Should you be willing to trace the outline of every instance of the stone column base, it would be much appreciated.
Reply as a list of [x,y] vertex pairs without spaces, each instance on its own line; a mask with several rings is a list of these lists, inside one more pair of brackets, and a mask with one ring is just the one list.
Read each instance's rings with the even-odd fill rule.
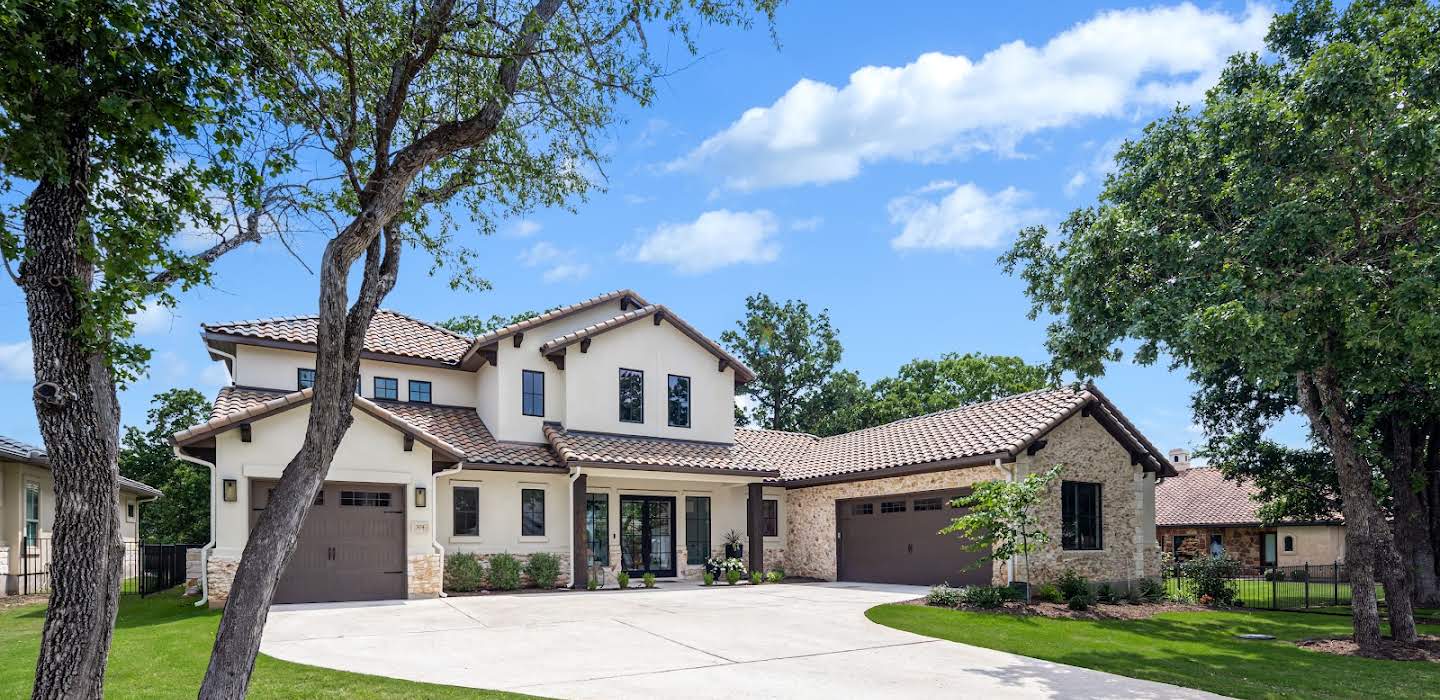
[[407,593],[409,598],[434,598],[439,596],[442,590],[443,582],[443,564],[439,554],[427,554],[415,555],[408,555]]
[[239,565],[239,560],[225,557],[218,557],[212,553],[206,563],[206,591],[208,599],[208,606],[213,609],[224,607]]

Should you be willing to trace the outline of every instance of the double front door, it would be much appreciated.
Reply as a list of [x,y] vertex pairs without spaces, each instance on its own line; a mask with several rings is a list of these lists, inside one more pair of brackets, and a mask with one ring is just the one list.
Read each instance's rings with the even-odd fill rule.
[[632,576],[640,576],[647,572],[663,577],[676,575],[675,539],[675,499],[671,497],[622,495],[620,499],[620,543],[622,568]]

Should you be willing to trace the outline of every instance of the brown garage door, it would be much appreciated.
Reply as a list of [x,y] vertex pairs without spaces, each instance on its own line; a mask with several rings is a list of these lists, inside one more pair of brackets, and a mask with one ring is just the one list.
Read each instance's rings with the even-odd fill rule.
[[[306,517],[294,552],[278,584],[274,603],[287,603],[395,599],[407,597],[403,486],[390,484],[327,482]],[[276,481],[252,481],[250,522],[252,529],[265,507]]]
[[968,493],[968,489],[890,495],[837,501],[837,530],[838,576],[839,580],[925,585],[947,582],[953,585],[990,585],[989,565],[976,566],[982,557],[981,553],[966,550],[959,536],[936,533],[966,511],[950,507],[950,500]]

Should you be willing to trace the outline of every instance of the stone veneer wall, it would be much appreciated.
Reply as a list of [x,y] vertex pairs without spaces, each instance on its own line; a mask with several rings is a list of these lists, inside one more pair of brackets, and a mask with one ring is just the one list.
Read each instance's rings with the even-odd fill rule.
[[443,569],[441,556],[437,554],[429,554],[415,555],[408,555],[408,594],[410,598],[431,598],[438,597],[442,591],[443,585]]
[[[1046,434],[1047,446],[1034,456],[1023,455],[1017,460],[1020,477],[1064,463],[1063,475],[1052,484],[1038,514],[1052,540],[1040,550],[1030,555],[1034,584],[1052,581],[1070,567],[1095,581],[1120,581],[1159,576],[1159,551],[1154,542],[1153,505],[1153,477],[1144,477],[1140,465],[1131,465],[1129,453],[1097,421],[1077,414]],[[787,491],[789,522],[786,574],[830,580],[836,579],[836,501],[851,498],[959,488],[987,480],[1008,478],[1007,472],[989,465],[929,473],[791,489]],[[1061,480],[1101,482],[1103,549],[1092,551],[1065,551],[1061,539]],[[1008,579],[1008,564],[995,561],[992,570],[992,582],[1003,585]],[[1016,561],[1016,580],[1027,580],[1023,561]]]
[[[443,573],[440,554],[408,555],[408,598],[437,598],[442,591]],[[212,552],[206,564],[206,584],[210,608],[222,608],[227,600],[240,560],[215,556]],[[568,586],[568,557],[562,556],[562,571],[561,578]],[[190,555],[200,550],[187,550],[187,573]]]
[[239,564],[239,559],[224,558],[215,556],[212,551],[206,562],[206,592],[210,609],[223,607],[228,598],[231,586]]
[[[1004,478],[1004,473],[992,466],[981,466],[930,473],[866,480],[787,490],[788,523],[789,527],[785,563],[787,575],[802,576],[835,581],[837,574],[836,529],[836,500],[902,493],[960,488],[987,480]],[[997,565],[994,570],[1003,582],[1003,568]]]
[[1190,526],[1157,527],[1157,535],[1162,547],[1173,554],[1175,536],[1187,537],[1179,554],[1181,559],[1191,559],[1209,555],[1210,538],[1212,534],[1221,534],[1223,550],[1229,557],[1238,561],[1249,570],[1258,570],[1262,568],[1264,534],[1276,530],[1256,527]]

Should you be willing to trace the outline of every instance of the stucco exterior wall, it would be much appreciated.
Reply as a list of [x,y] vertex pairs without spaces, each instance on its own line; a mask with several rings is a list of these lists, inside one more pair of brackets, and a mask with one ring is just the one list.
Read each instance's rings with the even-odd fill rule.
[[[509,553],[523,555],[543,551],[560,555],[568,552],[570,536],[568,477],[564,475],[472,470],[467,469],[458,474],[438,478],[435,502],[437,538],[448,554],[463,552],[479,554]],[[454,490],[456,486],[477,487],[479,497],[479,536],[454,535],[453,518]],[[521,489],[542,489],[545,493],[545,534],[541,536],[523,536],[521,526]]]
[[[734,370],[719,371],[716,357],[669,323],[663,321],[658,327],[648,318],[596,336],[587,353],[581,353],[578,344],[567,349],[565,362],[566,428],[576,430],[640,435],[730,444],[734,442]],[[644,423],[640,424],[619,422],[619,371],[621,367],[644,371]],[[667,385],[670,374],[690,377],[691,383],[691,427],[672,427],[667,424]],[[518,413],[518,397],[514,403]]]
[[[1323,565],[1345,560],[1345,528],[1341,526],[1318,525],[1304,526],[1282,525],[1277,528],[1278,552],[1278,565],[1283,566],[1301,566],[1307,563],[1315,565]],[[1289,552],[1284,550],[1285,537],[1293,538],[1294,550]]]
[[[408,380],[431,381],[432,391],[431,403],[464,406],[476,406],[475,381],[469,372],[427,366],[362,359],[360,363],[361,395],[367,398],[374,398],[374,378],[378,376],[398,379],[398,401],[408,401]],[[297,369],[315,367],[315,357],[313,353],[245,345],[239,345],[236,349],[237,360],[233,380],[236,385],[290,391],[298,390]]]

